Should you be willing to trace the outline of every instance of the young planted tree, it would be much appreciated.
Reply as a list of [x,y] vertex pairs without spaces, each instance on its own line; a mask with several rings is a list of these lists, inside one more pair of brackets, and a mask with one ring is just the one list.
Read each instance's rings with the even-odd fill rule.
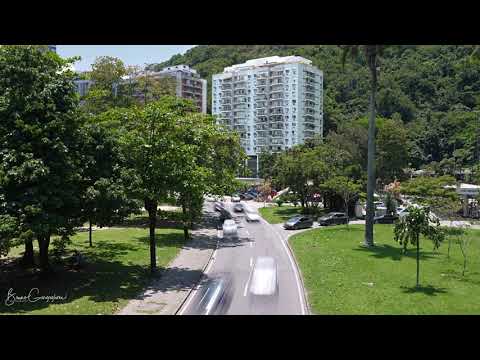
[[379,63],[379,57],[382,55],[385,45],[348,45],[343,47],[342,64],[344,65],[348,56],[356,59],[360,53],[363,53],[370,71],[371,88],[370,97],[370,114],[368,124],[368,139],[367,186],[367,201],[366,216],[365,239],[365,246],[369,247],[374,246],[373,228],[375,211],[374,204],[374,194],[376,182],[375,171],[375,142],[376,96],[378,83]]
[[[0,164],[2,176],[2,191],[4,195],[5,213],[18,218],[24,231],[30,230],[39,243],[40,267],[44,273],[50,269],[48,252],[51,234],[70,234],[79,223],[81,206],[80,195],[82,172],[79,140],[80,136],[81,121],[76,112],[78,103],[73,84],[74,74],[68,68],[72,61],[62,59],[54,53],[41,51],[36,46],[1,46],[0,51],[0,120]],[[25,237],[27,261],[33,263],[33,247],[30,237]]]
[[394,233],[394,240],[403,246],[404,253],[405,251],[406,253],[408,244],[410,244],[416,247],[416,286],[419,287],[420,255],[420,236],[430,239],[434,245],[434,249],[438,248],[443,240],[444,240],[445,234],[441,228],[437,219],[436,225],[431,225],[432,220],[428,208],[421,208],[410,206],[408,209],[408,214],[399,222],[395,224]]

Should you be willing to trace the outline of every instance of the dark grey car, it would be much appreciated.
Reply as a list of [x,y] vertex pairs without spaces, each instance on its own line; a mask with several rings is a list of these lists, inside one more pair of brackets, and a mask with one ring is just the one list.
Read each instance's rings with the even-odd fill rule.
[[319,218],[318,219],[319,225],[323,226],[334,225],[342,224],[346,224],[350,221],[349,220],[348,216],[344,213],[338,212],[331,212],[326,215]]
[[192,315],[223,315],[227,313],[231,303],[234,290],[233,281],[232,277],[228,274],[219,274],[208,280],[203,284],[199,290],[198,296],[199,300],[195,307],[193,308]]
[[287,221],[284,225],[284,228],[287,229],[293,230],[300,229],[309,228],[313,226],[313,219],[307,216],[295,216]]

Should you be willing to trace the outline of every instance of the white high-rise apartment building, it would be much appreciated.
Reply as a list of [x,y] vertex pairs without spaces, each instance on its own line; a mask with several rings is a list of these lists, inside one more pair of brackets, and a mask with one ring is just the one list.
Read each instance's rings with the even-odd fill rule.
[[218,123],[228,126],[231,130],[235,130],[240,134],[242,145],[250,159],[249,166],[254,172],[258,173],[258,156],[262,151],[275,152],[289,148],[297,144],[302,144],[307,139],[323,133],[323,72],[311,65],[310,60],[297,56],[289,56],[283,57],[274,56],[250,60],[245,63],[225,68],[223,73],[212,75],[212,114],[216,116]]

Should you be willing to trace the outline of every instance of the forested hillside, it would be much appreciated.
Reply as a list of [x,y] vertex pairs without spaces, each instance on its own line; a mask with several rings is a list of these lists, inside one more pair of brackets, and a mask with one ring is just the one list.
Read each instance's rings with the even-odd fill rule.
[[[479,160],[480,154],[480,65],[471,60],[472,46],[388,46],[381,60],[380,85],[377,99],[379,116],[396,121],[398,128],[407,132],[405,147],[408,151],[407,166],[418,168],[428,164],[439,169],[474,165]],[[257,45],[253,46],[243,45],[216,46],[209,45],[192,48],[183,55],[176,55],[164,63],[150,65],[155,69],[170,65],[187,64],[198,70],[201,76],[209,80],[209,109],[211,105],[210,83],[212,74],[222,72],[224,67],[254,58],[277,55],[298,55],[309,59],[324,72],[324,102],[325,136],[345,135],[349,128],[359,126],[359,119],[367,115],[369,80],[368,71],[361,56],[354,61],[348,61],[343,69],[341,62],[341,49],[335,45],[295,46]],[[383,151],[397,151],[394,147]]]

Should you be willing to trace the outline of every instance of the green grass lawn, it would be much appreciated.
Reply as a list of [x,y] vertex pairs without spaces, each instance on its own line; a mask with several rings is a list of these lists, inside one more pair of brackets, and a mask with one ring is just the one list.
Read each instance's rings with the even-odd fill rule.
[[[0,284],[0,313],[7,314],[113,314],[139,293],[146,285],[150,279],[149,270],[149,244],[148,229],[142,228],[114,228],[96,231],[93,235],[93,248],[88,247],[88,232],[82,232],[72,238],[72,244],[68,246],[68,250],[76,249],[86,256],[88,265],[80,271],[68,270],[57,265],[57,269],[50,279],[44,280],[29,277],[12,279],[6,287]],[[165,267],[178,253],[183,243],[183,232],[178,229],[158,229],[156,234],[157,238],[157,267]],[[5,299],[10,286],[18,296],[28,294],[31,288],[39,288],[40,295],[54,295],[63,296],[67,293],[69,298],[63,303],[49,303],[42,301],[31,303],[18,303],[11,306],[5,306]],[[17,256],[23,252],[23,247],[12,249],[10,256]]]
[[[284,223],[285,222],[292,217],[301,213],[301,206],[294,207],[296,206],[283,205],[279,207],[275,205],[270,207],[265,207],[259,208],[260,215],[268,222],[272,224]],[[326,212],[319,209],[319,214]],[[318,217],[319,215],[315,215]]]
[[284,205],[280,207],[273,205],[275,206],[259,208],[259,213],[265,220],[271,224],[283,223],[293,216],[300,214],[301,208],[300,206],[295,207],[293,206],[288,206]]
[[370,250],[361,246],[364,234],[364,225],[351,225],[349,230],[344,226],[316,229],[295,235],[289,239],[302,272],[312,311],[317,314],[480,314],[480,231],[471,229],[467,235],[472,237],[466,275],[462,277],[463,258],[458,244],[452,244],[449,260],[446,256],[448,245],[445,241],[437,251],[433,251],[433,244],[428,240],[421,240],[420,288],[415,288],[416,276],[416,249],[410,249],[406,255],[402,255],[399,245],[393,239],[393,225],[375,225],[374,232],[376,246]]

